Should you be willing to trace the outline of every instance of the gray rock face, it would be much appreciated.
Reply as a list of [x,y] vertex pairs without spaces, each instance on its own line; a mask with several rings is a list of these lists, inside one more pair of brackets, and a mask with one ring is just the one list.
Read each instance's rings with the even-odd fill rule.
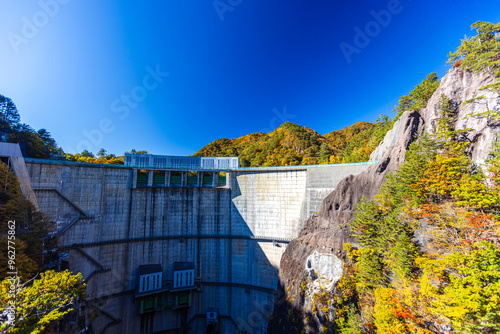
[[342,231],[343,238],[334,245],[336,249],[342,250],[342,244],[347,241],[351,242],[355,241],[349,237],[349,223],[352,219],[357,203],[363,196],[370,200],[375,196],[385,180],[385,175],[390,172],[395,171],[404,161],[404,157],[407,150],[421,129],[423,122],[418,111],[413,111],[404,113],[399,121],[399,125],[394,132],[385,136],[396,137],[397,140],[392,147],[388,148],[377,164],[372,166],[365,171],[355,176],[350,176],[341,181],[333,192],[323,201],[319,215],[311,218],[307,220],[299,236],[304,236],[311,233],[333,229]]
[[[356,205],[362,196],[371,199],[376,195],[385,181],[385,177],[388,173],[396,170],[404,161],[406,151],[415,138],[424,130],[433,133],[436,129],[441,114],[440,105],[441,94],[445,94],[456,108],[454,123],[454,129],[472,128],[466,139],[470,141],[470,154],[474,162],[482,164],[488,156],[491,146],[500,131],[500,121],[489,121],[485,118],[467,117],[471,113],[482,112],[488,110],[500,110],[500,94],[480,89],[486,85],[494,82],[495,78],[490,74],[485,72],[476,74],[457,68],[450,70],[446,76],[442,78],[440,86],[429,100],[426,108],[404,113],[371,156],[369,160],[379,162],[356,176],[348,176],[339,183],[334,191],[323,201],[319,215],[307,220],[298,238],[290,243],[281,259],[280,282],[289,295],[300,295],[297,282],[307,278],[309,272],[305,270],[308,258],[315,252],[325,252],[326,250],[340,258],[344,257],[343,245],[347,242],[356,243],[355,239],[349,235],[349,224],[353,218]],[[465,101],[482,95],[486,97],[475,103],[462,104]],[[299,308],[303,307],[300,301],[294,301],[294,307]],[[280,318],[280,313],[274,315]]]
[[[483,112],[487,110],[494,110],[498,112],[500,109],[500,101],[499,94],[486,90],[480,90],[484,86],[495,82],[495,78],[491,74],[486,72],[474,73],[457,68],[453,68],[442,78],[440,86],[433,95],[429,101],[427,107],[420,111],[425,123],[426,130],[431,133],[435,132],[438,121],[441,116],[441,112],[439,108],[441,94],[445,95],[458,107],[454,127],[457,130],[469,128],[473,129],[468,135],[468,140],[472,142],[471,149],[471,158],[475,163],[482,164],[488,156],[492,144],[496,139],[497,135],[500,131],[500,122],[488,122],[487,118],[472,117],[468,117],[469,114]],[[485,98],[472,103],[463,104],[466,101],[481,96]]]
[[372,162],[377,162],[381,160],[386,152],[390,149],[395,146],[400,136],[403,124],[403,119],[401,116],[394,124],[392,129],[388,131],[386,135],[382,141],[375,150],[371,153],[369,161]]
[[[385,179],[386,174],[395,170],[403,163],[406,151],[422,127],[423,122],[418,111],[403,113],[397,141],[393,147],[387,150],[378,164],[372,166],[356,176],[350,176],[342,180],[331,194],[323,201],[319,216],[308,218],[298,238],[291,241],[282,257],[280,265],[280,284],[286,289],[288,296],[299,296],[304,292],[300,290],[300,282],[305,281],[314,283],[315,280],[309,277],[308,262],[316,254],[320,253],[324,256],[329,253],[340,259],[344,258],[343,244],[347,242],[355,243],[357,241],[349,235],[349,223],[353,216],[357,203],[362,196],[371,199],[378,191]],[[307,298],[290,298],[296,308],[307,308]],[[318,287],[310,285],[304,295],[312,295]],[[277,317],[284,316],[279,314],[284,309],[282,304],[276,306]]]
[[[440,100],[442,94],[446,95],[457,108],[454,123],[454,129],[471,128],[466,140],[471,141],[470,151],[473,161],[480,164],[488,157],[491,146],[500,131],[500,121],[488,122],[487,118],[469,117],[468,114],[492,110],[500,110],[500,94],[480,89],[486,85],[494,82],[495,78],[491,74],[484,72],[476,74],[457,68],[453,68],[442,78],[440,86],[433,95],[425,108],[404,113],[387,134],[379,146],[372,154],[370,160],[379,162],[357,176],[350,176],[341,181],[333,192],[323,201],[319,216],[308,218],[300,234],[301,238],[313,233],[328,231],[332,229],[343,231],[339,234],[337,230],[332,237],[335,250],[341,250],[344,242],[354,242],[349,236],[349,224],[352,219],[357,203],[362,196],[371,199],[376,195],[384,182],[387,173],[394,171],[403,163],[406,151],[412,142],[424,129],[431,133],[435,132],[438,121],[441,115]],[[486,97],[476,102],[463,104],[465,101],[480,96]]]
[[313,286],[318,289],[331,290],[335,284],[340,280],[343,270],[343,261],[333,254],[315,252],[307,258],[305,269],[309,272],[309,276],[313,282]]

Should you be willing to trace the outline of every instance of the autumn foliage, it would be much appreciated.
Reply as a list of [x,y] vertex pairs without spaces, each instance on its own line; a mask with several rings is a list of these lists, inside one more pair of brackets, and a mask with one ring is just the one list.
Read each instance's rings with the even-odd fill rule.
[[367,161],[371,153],[376,147],[393,124],[387,116],[381,116],[376,123],[359,122],[349,127],[322,135],[308,128],[287,121],[275,130],[267,134],[263,133],[255,133],[234,139],[219,139],[207,145],[194,154],[194,156],[239,156],[242,167],[307,165],[333,163],[342,163]]
[[[364,332],[369,332],[370,326],[374,326],[377,333],[471,333],[494,332],[500,330],[500,223],[497,209],[500,201],[494,169],[498,164],[498,155],[495,151],[484,172],[473,165],[466,153],[466,145],[442,141],[441,128],[431,138],[425,136],[412,145],[406,157],[406,161],[398,172],[390,176],[374,201],[361,200],[351,228],[353,234],[360,240],[361,249],[349,248],[352,269],[355,273],[355,284],[351,292],[359,295],[356,307],[358,319],[363,323]],[[348,329],[342,333],[358,333]],[[343,319],[342,324],[349,323]]]
[[[469,159],[469,142],[463,139],[469,129],[455,130],[453,122],[457,119],[457,107],[442,94],[439,107],[442,114],[435,132],[421,136],[407,151],[405,161],[398,171],[389,176],[374,201],[360,200],[350,231],[359,241],[359,246],[345,245],[349,255],[347,266],[350,284],[343,278],[338,286],[338,294],[354,296],[348,300],[337,300],[337,332],[342,334],[365,333],[500,333],[500,143],[495,142],[485,165],[479,166]],[[498,59],[500,25],[478,22],[472,26],[478,30],[478,36],[465,39],[457,51],[449,56],[451,65],[459,63],[468,71],[493,70],[493,74],[500,78]],[[411,96],[421,96],[423,85],[417,93],[400,99],[401,111],[416,107]],[[488,115],[472,114],[468,117],[500,118],[498,111],[488,110]],[[485,89],[498,90],[498,81]],[[433,86],[432,80],[425,85]]]

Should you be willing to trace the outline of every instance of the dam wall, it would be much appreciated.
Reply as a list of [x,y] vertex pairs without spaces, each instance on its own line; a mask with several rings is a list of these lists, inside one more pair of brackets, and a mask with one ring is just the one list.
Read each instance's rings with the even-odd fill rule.
[[255,235],[270,236],[278,236],[291,239],[298,237],[305,221],[311,216],[319,212],[322,202],[335,188],[340,181],[351,174],[356,175],[367,169],[371,165],[360,163],[346,164],[307,166],[275,167],[240,168],[232,174],[232,186],[233,220],[243,219],[241,226],[247,226]]
[[[242,331],[253,333],[265,332],[265,318],[271,315],[278,278],[279,262],[289,240],[297,236],[305,220],[319,209],[321,202],[344,176],[359,173],[370,166],[365,164],[285,167],[277,168],[242,168],[227,170],[227,184],[221,185],[216,182],[204,183],[202,171],[198,171],[198,182],[190,185],[183,171],[180,185],[173,185],[168,182],[177,171],[149,171],[146,185],[139,182],[137,168],[123,166],[97,165],[27,159],[26,167],[40,210],[57,222],[60,247],[69,254],[69,270],[81,272],[87,284],[89,310],[98,316],[92,324],[95,333],[155,333],[172,332],[205,333],[207,310],[212,307],[218,310],[221,333],[236,333]],[[147,294],[138,293],[140,265],[160,265],[162,273],[162,288]],[[175,288],[176,263],[194,263],[194,283],[184,289]],[[154,172],[165,176],[164,184],[153,183]]]

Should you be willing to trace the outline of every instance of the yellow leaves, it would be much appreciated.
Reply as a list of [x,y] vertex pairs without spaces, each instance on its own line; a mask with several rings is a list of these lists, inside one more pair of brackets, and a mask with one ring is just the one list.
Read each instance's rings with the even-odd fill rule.
[[420,197],[423,197],[435,202],[450,198],[452,193],[457,189],[463,176],[468,174],[468,169],[470,162],[465,154],[457,148],[454,148],[437,155],[434,161],[429,162],[421,178],[417,182],[414,187]]
[[500,297],[500,250],[493,244],[489,242],[477,243],[471,251],[463,253],[459,252],[454,252],[431,259],[423,258],[416,260],[422,270],[422,274],[419,279],[420,287],[420,292],[428,303],[428,311],[436,318],[440,318],[444,321],[452,324],[456,329],[463,329],[470,325],[482,326],[484,319],[489,317],[493,314],[500,314],[500,308],[499,303]]
[[340,163],[340,162],[339,158],[334,155],[331,155],[329,158],[329,163],[334,164]]
[[349,242],[343,244],[343,250],[347,252],[348,259],[352,262],[355,262],[356,259],[359,255],[359,253],[357,249],[352,247],[352,244]]
[[59,320],[66,314],[70,312],[74,306],[77,300],[85,296],[85,284],[82,284],[82,278],[81,274],[73,275],[68,271],[60,272],[48,271],[41,274],[40,278],[33,280],[31,285],[27,286],[18,286],[16,295],[9,294],[9,283],[6,279],[0,283],[0,308],[5,309],[5,305],[14,303],[16,311],[15,327],[9,329],[9,332],[14,333],[25,332],[29,328],[32,333],[42,333],[48,325]]
[[376,301],[374,308],[374,322],[380,333],[419,333],[421,334],[434,333],[426,329],[425,321],[432,320],[426,310],[425,301],[422,297],[420,287],[414,280],[401,279],[403,280],[396,280],[387,288],[379,288],[374,291]]
[[457,200],[457,204],[471,208],[484,209],[500,203],[500,192],[493,188],[487,186],[484,181],[475,179],[469,175],[464,175],[457,184],[457,186],[451,193]]

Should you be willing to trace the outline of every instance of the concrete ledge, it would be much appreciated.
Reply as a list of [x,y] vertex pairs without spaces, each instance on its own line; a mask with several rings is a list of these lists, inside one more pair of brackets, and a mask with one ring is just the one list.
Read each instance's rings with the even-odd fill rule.
[[245,235],[211,234],[209,235],[172,235],[158,236],[146,237],[132,238],[120,239],[106,240],[88,243],[80,243],[61,246],[65,249],[76,249],[92,247],[97,247],[106,245],[152,241],[173,240],[178,239],[178,240],[187,239],[221,239],[242,240],[240,239],[249,240],[254,240],[259,242],[285,243],[287,244],[291,242],[291,239],[275,237],[255,236]]
[[367,162],[350,163],[336,164],[331,164],[309,165],[287,166],[281,166],[259,167],[241,167],[232,169],[231,171],[237,171],[235,172],[244,171],[267,171],[265,170],[273,171],[277,171],[284,170],[282,171],[295,170],[306,170],[309,168],[328,168],[343,167],[350,166],[369,165],[373,165],[379,162]]

